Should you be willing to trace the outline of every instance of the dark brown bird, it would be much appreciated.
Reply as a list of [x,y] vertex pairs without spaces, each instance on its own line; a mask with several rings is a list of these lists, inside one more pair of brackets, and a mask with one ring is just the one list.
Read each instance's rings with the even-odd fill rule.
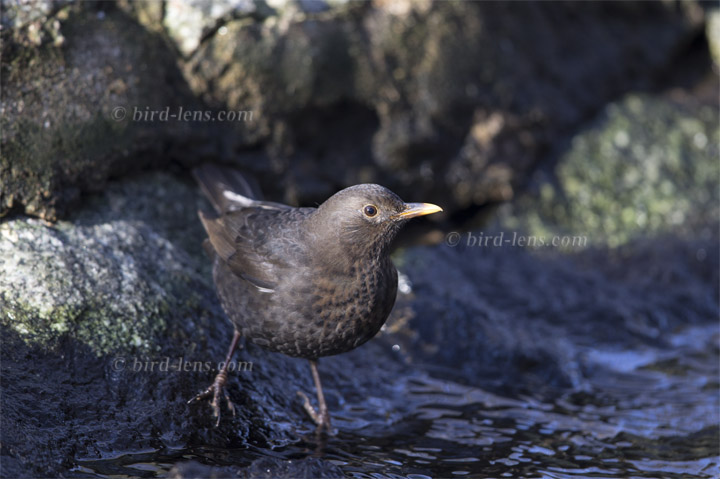
[[[222,306],[236,329],[225,363],[229,364],[241,336],[266,349],[309,360],[317,392],[319,411],[315,411],[305,393],[297,392],[304,400],[304,407],[320,429],[331,429],[330,417],[324,398],[317,368],[318,358],[350,351],[371,339],[385,322],[395,302],[397,289],[397,272],[389,257],[390,244],[403,224],[411,218],[442,211],[441,207],[424,203],[406,203],[388,189],[374,184],[357,185],[338,192],[317,208],[299,208],[259,200],[247,180],[236,171],[206,165],[194,171],[195,177],[217,213],[216,218],[200,212],[200,218],[209,237],[205,245],[213,258],[213,277]],[[234,413],[234,407],[224,389],[228,372],[224,367],[209,388],[190,401],[211,397],[213,410],[219,425],[221,393],[226,399],[230,410]]]

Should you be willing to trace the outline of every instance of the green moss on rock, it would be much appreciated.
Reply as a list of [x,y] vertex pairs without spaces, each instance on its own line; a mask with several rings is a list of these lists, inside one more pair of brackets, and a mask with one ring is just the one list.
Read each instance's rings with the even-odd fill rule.
[[576,136],[556,167],[554,180],[540,181],[535,194],[522,197],[515,206],[516,215],[505,220],[510,227],[523,227],[536,235],[561,234],[586,234],[590,243],[605,243],[611,246],[617,246],[636,236],[672,231],[696,232],[719,215],[718,180],[720,176],[720,164],[717,160],[720,135],[716,109],[708,105],[682,104],[668,99],[639,95],[630,95],[620,102],[608,106],[596,126]]
[[[18,218],[0,224],[0,322],[18,332],[27,342],[52,347],[65,336],[70,336],[87,345],[99,355],[113,351],[150,351],[160,348],[160,336],[176,321],[195,316],[203,303],[202,298],[210,291],[209,274],[200,266],[200,227],[195,217],[197,194],[189,186],[166,175],[150,175],[143,178],[112,185],[103,196],[94,198],[83,210],[77,212],[70,220],[51,225],[38,219]],[[183,224],[184,240],[180,240],[177,227]],[[175,213],[166,217],[169,210]]]
[[53,221],[61,217],[66,218],[82,191],[97,191],[109,177],[165,161],[166,143],[178,145],[178,151],[185,151],[183,145],[194,140],[193,132],[202,130],[203,126],[179,121],[155,122],[133,121],[133,111],[147,109],[157,111],[182,106],[188,110],[198,110],[200,103],[188,90],[165,42],[159,35],[147,31],[120,10],[111,9],[101,15],[89,6],[75,5],[53,22],[61,24],[65,40],[60,46],[46,42],[36,46],[9,41],[3,59],[3,114],[0,120],[0,217],[11,211],[21,211]]

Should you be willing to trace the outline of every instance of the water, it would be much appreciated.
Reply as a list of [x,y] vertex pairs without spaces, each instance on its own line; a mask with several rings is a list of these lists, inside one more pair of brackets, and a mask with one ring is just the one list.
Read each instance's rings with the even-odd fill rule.
[[588,350],[584,354],[588,380],[570,390],[560,391],[550,400],[531,397],[512,398],[422,374],[398,379],[394,386],[406,403],[399,409],[412,412],[402,415],[390,399],[368,395],[366,402],[343,402],[332,418],[339,434],[324,441],[318,439],[311,429],[297,431],[297,442],[263,450],[251,445],[238,449],[199,447],[128,452],[99,460],[78,460],[71,477],[165,477],[175,463],[192,460],[208,465],[245,467],[260,457],[277,457],[294,461],[316,456],[337,466],[348,477],[361,479],[451,477],[534,477],[557,478],[604,477],[669,478],[720,478],[719,436],[720,412],[718,345],[718,327],[690,328],[673,337],[673,350],[612,351]]

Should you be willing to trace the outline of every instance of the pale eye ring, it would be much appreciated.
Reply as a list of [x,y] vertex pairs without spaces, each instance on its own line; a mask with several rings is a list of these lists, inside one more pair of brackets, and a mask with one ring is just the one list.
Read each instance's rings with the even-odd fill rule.
[[371,218],[375,217],[378,213],[378,208],[374,205],[370,204],[363,207],[363,212],[367,217]]

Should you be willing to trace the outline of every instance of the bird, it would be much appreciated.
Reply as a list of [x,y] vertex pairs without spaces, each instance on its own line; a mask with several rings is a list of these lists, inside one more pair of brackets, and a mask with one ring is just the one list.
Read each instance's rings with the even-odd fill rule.
[[263,200],[254,184],[236,169],[207,164],[193,169],[193,175],[214,209],[213,213],[198,211],[199,217],[208,237],[203,245],[213,262],[213,280],[222,307],[234,327],[234,334],[223,366],[210,386],[191,399],[189,403],[210,398],[216,425],[220,423],[221,396],[225,398],[229,410],[235,415],[235,408],[226,390],[228,367],[242,337],[269,351],[308,360],[316,390],[318,409],[314,408],[305,392],[297,391],[303,402],[303,407],[320,431],[332,432],[331,418],[323,393],[318,367],[319,359],[353,350],[374,337],[388,318],[396,299],[399,277],[389,255],[392,241],[409,219],[442,211],[441,207],[428,203],[407,203],[389,189],[376,184],[360,184],[340,190],[317,207],[296,207]]

